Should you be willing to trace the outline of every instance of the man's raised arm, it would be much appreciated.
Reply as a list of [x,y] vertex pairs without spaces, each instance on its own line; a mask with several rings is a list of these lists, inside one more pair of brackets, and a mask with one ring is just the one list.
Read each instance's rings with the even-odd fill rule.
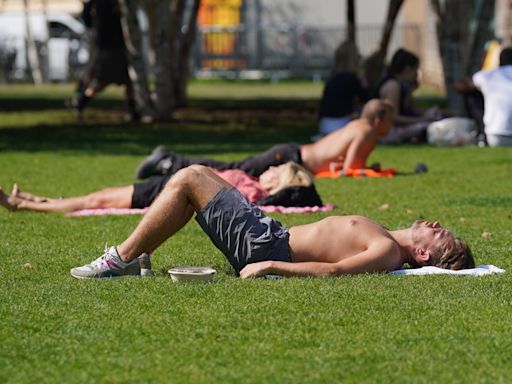
[[344,160],[343,166],[343,170],[352,169],[362,169],[366,167],[366,162],[370,154],[375,146],[375,142],[369,137],[357,137],[351,142]]

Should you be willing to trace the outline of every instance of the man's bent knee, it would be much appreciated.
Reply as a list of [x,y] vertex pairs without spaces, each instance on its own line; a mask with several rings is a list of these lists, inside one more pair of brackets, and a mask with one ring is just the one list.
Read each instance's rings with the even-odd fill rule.
[[196,175],[203,174],[207,174],[212,172],[212,171],[209,167],[202,165],[198,164],[194,164],[187,167],[182,170],[187,170],[190,172],[195,174]]
[[170,179],[166,186],[167,188],[170,184],[173,185],[188,185],[196,183],[199,183],[199,179],[203,177],[209,168],[201,165],[191,165],[176,172]]
[[218,176],[208,167],[201,165],[192,165],[179,171],[172,177],[166,185],[164,189],[178,190],[185,195],[196,210],[200,209],[216,195],[221,190],[224,185],[217,180]]
[[179,190],[185,191],[188,195],[192,191],[196,191],[206,186],[211,179],[208,177],[208,173],[212,171],[208,167],[200,165],[192,165],[182,169],[177,172],[173,175],[165,185],[164,189]]

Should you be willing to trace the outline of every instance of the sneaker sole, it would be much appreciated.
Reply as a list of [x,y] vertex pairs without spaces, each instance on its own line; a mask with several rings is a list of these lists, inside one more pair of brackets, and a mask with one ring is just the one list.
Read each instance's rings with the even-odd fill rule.
[[77,275],[70,272],[70,275],[74,278],[82,280],[93,279],[99,280],[106,279],[112,279],[133,278],[145,278],[154,276],[152,270],[150,273],[146,272],[142,273],[138,275],[132,275],[126,274],[128,275],[107,276],[103,277],[93,276],[87,276]]
[[128,278],[149,278],[154,276],[152,275],[122,275],[118,276],[100,277],[96,277],[90,276],[92,277],[81,276],[70,274],[72,277],[81,280],[114,280]]

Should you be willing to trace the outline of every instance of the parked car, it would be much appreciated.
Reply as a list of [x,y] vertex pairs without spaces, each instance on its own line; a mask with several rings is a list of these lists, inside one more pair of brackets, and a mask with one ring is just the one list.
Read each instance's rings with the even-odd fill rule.
[[[86,30],[84,24],[69,14],[49,12],[46,16],[42,13],[30,13],[29,18],[31,35],[35,44],[36,52],[32,52],[32,57],[39,57],[41,64],[41,70],[45,72],[47,79],[54,81],[64,81],[75,76],[76,72],[85,66],[89,59]],[[9,52],[12,56],[14,52],[15,57],[11,64],[7,78],[14,80],[24,80],[27,76],[27,51],[26,47],[27,39],[25,17],[24,13],[0,13],[0,52]],[[48,44],[45,49],[45,40]]]

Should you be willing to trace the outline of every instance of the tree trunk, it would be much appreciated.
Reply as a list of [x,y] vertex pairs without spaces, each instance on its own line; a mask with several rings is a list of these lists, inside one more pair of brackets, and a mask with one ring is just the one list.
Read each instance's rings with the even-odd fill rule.
[[459,81],[465,74],[464,67],[465,61],[468,56],[467,38],[468,34],[468,26],[471,18],[472,10],[470,2],[461,2],[457,0],[445,0],[443,8],[438,0],[431,0],[432,6],[438,17],[437,26],[437,30],[440,53],[442,60],[448,105],[451,111],[457,114],[463,114],[463,106],[461,97],[456,91],[454,87],[455,82]]
[[347,22],[347,36],[345,40],[341,42],[335,51],[334,56],[334,65],[332,71],[332,75],[333,75],[339,72],[349,71],[359,73],[360,65],[360,55],[357,46],[356,38],[355,9],[355,0],[346,0],[347,10],[346,18]]
[[386,20],[378,50],[370,55],[365,61],[364,67],[365,77],[368,83],[369,89],[373,90],[377,85],[381,77],[385,65],[385,61],[395,22],[399,12],[403,4],[404,0],[390,0]]
[[157,118],[166,120],[172,117],[172,110],[175,104],[172,79],[173,57],[172,50],[174,43],[171,39],[170,8],[172,0],[153,0],[154,15],[153,34],[154,41],[155,63],[154,69],[155,75],[155,88],[156,98],[155,105]]
[[[186,83],[188,75],[189,56],[195,35],[197,14],[200,0],[194,0],[191,5],[190,18],[187,22],[186,31],[182,32],[183,19],[186,10],[187,0],[118,0],[121,6],[123,16],[122,20],[129,61],[129,73],[135,89],[136,100],[144,115],[148,115],[159,120],[168,120],[172,118],[173,109],[178,106],[186,104]],[[144,6],[148,20],[151,52],[143,52],[141,32],[136,13],[138,5]],[[155,58],[150,60],[155,80],[153,97],[151,97],[147,71],[143,58],[143,54],[152,54]]]
[[470,77],[482,67],[482,63],[486,52],[486,43],[492,39],[494,34],[492,29],[490,27],[490,23],[494,16],[495,4],[495,0],[487,0],[479,3],[480,6],[477,13],[476,26],[475,30],[473,32],[469,41],[468,54],[466,61],[464,73],[466,77]]
[[24,2],[25,35],[25,52],[27,69],[27,73],[30,81],[36,84],[42,83],[42,76],[40,70],[38,54],[36,46],[32,36],[31,29],[29,6],[29,0],[23,0]]
[[183,15],[185,8],[185,0],[171,0],[170,35],[171,46],[170,51],[172,66],[168,68],[170,75],[172,84],[171,86],[171,90],[173,98],[173,108],[180,106],[178,97],[179,91],[178,87],[180,72],[179,74],[180,55],[180,51],[182,43],[183,34],[181,28],[183,24]]
[[138,0],[119,0],[121,12],[121,21],[126,48],[126,52],[128,61],[128,71],[133,87],[135,100],[139,111],[144,119],[156,118],[156,114],[150,94],[150,90],[148,84],[148,77],[143,55],[143,51],[141,33],[139,22],[137,17],[138,5]]
[[[49,56],[49,36],[48,9],[48,0],[42,0],[43,18],[45,25],[45,29],[47,33],[43,42],[42,40],[42,49],[43,55],[38,55],[40,67],[41,74],[43,82],[47,82],[50,80],[49,75],[50,77]],[[68,66],[68,74],[69,72],[69,64]]]
[[356,44],[356,34],[355,13],[355,0],[347,0],[347,35],[348,41],[352,42],[355,46]]
[[187,96],[186,92],[187,88],[187,83],[189,72],[190,57],[192,46],[195,40],[197,28],[197,16],[200,4],[200,0],[194,0],[194,1],[191,7],[191,11],[189,19],[187,22],[185,32],[181,39],[181,44],[179,53],[177,75],[175,78],[176,86],[176,100],[178,106],[184,106],[187,102]]

